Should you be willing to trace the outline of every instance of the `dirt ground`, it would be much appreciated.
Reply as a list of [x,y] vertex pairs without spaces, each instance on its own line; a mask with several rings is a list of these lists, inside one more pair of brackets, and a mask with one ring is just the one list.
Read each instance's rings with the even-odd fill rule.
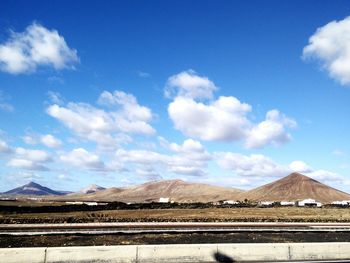
[[72,223],[95,222],[190,222],[228,222],[232,221],[251,222],[350,222],[350,209],[334,208],[309,208],[287,207],[276,207],[274,208],[217,208],[195,209],[152,209],[95,211],[55,213],[25,213],[21,214],[11,213],[7,213],[0,211],[0,223]]
[[[21,214],[9,213],[0,210],[0,223],[46,223],[118,222],[190,222],[227,222],[231,221],[254,222],[350,222],[350,209],[329,208],[274,207],[276,208],[217,208],[195,209],[151,209],[129,210],[117,210],[85,212],[47,213],[25,213]],[[126,234],[104,235],[61,235],[39,236],[0,236],[0,247],[64,246],[120,245],[143,244],[210,243],[280,242],[341,242],[350,241],[350,232],[314,232],[310,233],[298,232],[261,232],[241,233],[187,233],[183,234],[175,233],[151,234]]]
[[131,245],[154,244],[174,244],[207,243],[262,243],[277,242],[281,243],[288,242],[348,242],[350,239],[350,232],[314,232],[310,233],[298,232],[289,233],[285,232],[278,233],[274,232],[265,232],[263,233],[190,233],[180,234],[176,233],[158,234],[129,234],[107,235],[61,235],[39,236],[0,236],[0,247],[29,247],[62,246],[90,246],[113,245]]

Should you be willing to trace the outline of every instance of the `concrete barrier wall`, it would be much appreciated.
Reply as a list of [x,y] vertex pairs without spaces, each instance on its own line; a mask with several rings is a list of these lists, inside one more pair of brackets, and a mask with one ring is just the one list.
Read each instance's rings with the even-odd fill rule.
[[136,263],[137,251],[137,246],[97,246],[93,247],[58,247],[48,248],[46,252],[46,260],[44,263],[75,262],[102,262],[125,263]]
[[290,259],[289,250],[290,244],[284,243],[276,243],[278,244],[270,243],[257,243],[255,244],[250,243],[246,244],[218,244],[218,254],[225,255],[231,258],[233,262],[238,261],[285,261]]
[[217,251],[217,244],[187,244],[185,245],[160,245],[156,246],[152,245],[138,246],[138,262],[147,263],[153,263],[168,262],[166,263],[181,262],[185,263],[188,262],[215,262],[213,256]]
[[72,263],[91,263],[95,262],[112,263],[150,263],[165,262],[169,263],[204,262],[208,263],[213,262],[236,262],[255,261],[260,262],[304,260],[339,260],[350,259],[350,242],[332,243],[271,243],[221,244],[188,244],[124,246],[106,246],[84,247],[59,247],[37,248],[4,248],[0,249],[0,262],[3,263],[55,263],[59,262]]
[[20,262],[37,263],[43,263],[45,262],[46,250],[47,248],[43,247],[45,248],[1,248],[0,251],[0,262],[7,263],[16,263]]

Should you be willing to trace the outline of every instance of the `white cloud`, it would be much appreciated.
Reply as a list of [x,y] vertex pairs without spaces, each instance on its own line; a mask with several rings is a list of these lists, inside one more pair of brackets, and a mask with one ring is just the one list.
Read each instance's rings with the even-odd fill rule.
[[64,103],[64,99],[60,93],[58,92],[50,91],[49,90],[47,94],[51,102],[51,103],[59,105],[63,105]]
[[309,173],[304,173],[308,176],[314,179],[318,180],[322,182],[327,183],[334,185],[334,183],[340,183],[345,182],[345,179],[343,177],[336,173],[330,171],[324,170],[318,170],[314,171],[310,171]]
[[25,171],[27,172],[20,171],[15,173],[9,174],[8,178],[12,178],[11,179],[12,184],[15,181],[19,185],[21,185],[21,183],[19,182],[28,183],[28,181],[32,181],[41,180],[42,178],[42,176],[36,173]]
[[247,178],[249,182],[247,182],[250,186],[256,183],[249,179],[249,177],[254,178],[254,181],[259,180],[261,181],[270,178],[283,177],[293,172],[298,172],[326,184],[334,185],[336,183],[343,183],[347,180],[339,174],[330,171],[319,169],[320,170],[315,170],[310,166],[304,162],[299,160],[293,161],[288,165],[280,164],[265,155],[258,154],[244,155],[239,153],[227,152],[219,152],[215,154],[215,159],[219,166],[224,169],[234,173],[242,178]]
[[11,147],[4,141],[0,139],[0,153],[11,153],[12,151]]
[[127,151],[120,148],[116,153],[116,159],[123,163],[128,163],[144,167],[151,167],[161,169],[164,173],[168,172],[194,176],[201,176],[206,173],[204,169],[211,158],[210,154],[206,152],[203,146],[199,142],[189,139],[187,140],[181,145],[173,143],[168,143],[165,139],[161,138],[161,143],[168,149],[172,150],[175,154],[162,154],[154,151],[142,150],[131,150]]
[[60,106],[56,104],[52,105],[47,108],[47,113],[53,117],[60,121],[77,135],[81,137],[97,143],[101,148],[108,149],[116,148],[121,142],[128,142],[132,139],[127,134],[132,134],[155,135],[155,130],[149,123],[152,119],[152,114],[151,110],[138,104],[136,98],[130,94],[117,91],[112,94],[106,91],[101,94],[99,101],[100,104],[112,106],[113,110],[109,111],[104,110],[85,103],[69,103],[65,106]]
[[73,64],[79,61],[76,49],[70,49],[67,45],[64,38],[55,30],[50,30],[37,23],[30,24],[23,33],[19,33],[11,32],[11,35],[5,44],[0,45],[0,70],[13,74],[28,73],[35,72],[38,66],[51,66],[56,69],[71,68]]
[[[265,120],[260,123],[255,124],[249,119],[248,114],[252,111],[252,107],[248,103],[243,103],[233,96],[221,96],[216,100],[211,100],[208,102],[196,101],[196,98],[211,98],[215,89],[215,84],[205,77],[201,77],[193,73],[183,72],[170,78],[165,89],[167,93],[170,87],[177,87],[178,91],[175,97],[168,107],[168,113],[170,118],[174,124],[175,129],[180,130],[184,135],[208,141],[235,141],[244,140],[246,148],[261,148],[269,144],[278,145],[287,142],[291,139],[291,135],[287,132],[287,128],[294,128],[297,123],[275,109],[267,112]],[[178,84],[168,85],[175,82],[174,79],[178,81]],[[186,82],[187,78],[196,80]],[[203,82],[207,84],[197,84]],[[184,79],[183,75],[187,76]]]
[[168,105],[168,112],[170,117],[174,124],[175,128],[179,130],[183,133],[188,136],[194,137],[209,141],[226,141],[239,140],[246,137],[251,124],[245,115],[252,109],[248,104],[242,103],[237,99],[233,97],[221,97],[217,100],[209,104],[205,104],[201,102],[197,102],[190,98],[181,97],[177,97]]
[[[105,105],[121,107],[120,112],[126,119],[132,122],[147,122],[151,121],[152,117],[152,113],[150,109],[144,106],[139,105],[136,99],[133,95],[120,91],[115,91],[112,93],[105,91],[100,95],[98,101],[100,104]],[[154,130],[149,127],[145,127],[148,129],[147,133],[153,134]],[[133,131],[130,124],[130,128],[126,127],[124,129]]]
[[30,135],[26,135],[22,137],[22,139],[26,144],[33,145],[37,144],[37,142],[36,138],[33,138],[35,137]]
[[86,150],[82,148],[77,148],[68,153],[60,155],[60,160],[73,166],[77,167],[81,169],[86,169],[96,171],[106,171],[107,169],[103,161],[101,160],[100,159],[98,155],[91,153]]
[[199,142],[192,139],[187,139],[182,143],[184,144],[180,145],[175,143],[169,143],[166,139],[162,137],[158,137],[159,140],[161,145],[165,148],[170,150],[174,152],[182,153],[193,152],[204,152],[205,150],[202,144]]
[[209,99],[213,97],[213,92],[218,89],[213,82],[204,76],[198,76],[194,70],[188,70],[172,76],[168,79],[165,90],[165,94],[167,97],[178,96],[195,99],[193,98],[209,98]]
[[49,169],[43,165],[41,164],[30,160],[13,158],[6,164],[9,166],[15,168],[17,168],[29,170],[44,171],[48,171]]
[[61,146],[62,144],[62,142],[58,139],[53,136],[54,135],[49,134],[41,136],[41,142],[46,146],[52,148],[57,148]]
[[16,156],[20,156],[22,158],[36,162],[47,162],[51,160],[51,159],[50,155],[46,152],[42,150],[35,150],[27,149],[19,147],[20,148],[16,148],[15,152]]
[[270,158],[260,154],[243,155],[239,153],[225,152],[216,153],[216,160],[220,167],[233,172],[240,176],[265,177],[277,177],[286,176],[290,172],[289,168],[279,164],[274,161]]
[[245,145],[248,148],[261,148],[266,145],[271,144],[279,145],[287,142],[291,140],[291,135],[287,132],[285,128],[289,127],[293,128],[296,127],[296,122],[278,111],[279,110],[272,110],[267,112],[265,121],[263,121],[252,128],[246,140]]
[[299,161],[294,161],[289,164],[289,167],[292,171],[302,173],[309,173],[313,171],[312,167],[311,167],[304,162],[297,160]]
[[314,58],[319,60],[332,78],[338,81],[343,85],[347,85],[350,84],[350,17],[348,17],[343,20],[337,21],[333,21],[318,29],[309,39],[309,44],[303,48],[303,58]]
[[31,170],[46,171],[50,169],[45,166],[45,164],[52,161],[51,156],[46,152],[41,150],[37,150],[25,149],[20,147],[15,149],[15,155],[12,159],[11,158],[7,164],[8,166],[16,168]]
[[147,180],[161,180],[162,178],[162,176],[151,166],[144,166],[144,167],[136,169],[135,172],[139,176],[147,178]]

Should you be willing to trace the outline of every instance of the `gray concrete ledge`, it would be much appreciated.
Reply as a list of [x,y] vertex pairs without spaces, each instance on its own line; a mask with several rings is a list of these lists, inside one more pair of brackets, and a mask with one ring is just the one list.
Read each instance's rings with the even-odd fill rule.
[[257,243],[235,244],[185,244],[159,245],[105,246],[83,247],[54,247],[32,248],[4,248],[0,249],[0,262],[3,263],[56,263],[60,262],[73,263],[101,262],[106,263],[153,263],[162,262],[173,263],[200,262],[204,263],[219,262],[262,262],[308,260],[343,260],[350,259],[350,242],[333,242],[331,243]]

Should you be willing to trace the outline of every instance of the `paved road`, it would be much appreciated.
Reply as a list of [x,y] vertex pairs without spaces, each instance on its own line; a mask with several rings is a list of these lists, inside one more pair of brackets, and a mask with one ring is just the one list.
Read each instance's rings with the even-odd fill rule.
[[176,232],[180,233],[193,232],[273,232],[340,232],[350,231],[350,223],[265,223],[238,222],[220,223],[206,223],[186,222],[172,223],[174,222],[151,223],[136,223],[85,223],[63,224],[4,224],[0,225],[0,235],[34,235],[57,234],[102,234],[125,233],[156,233]]

